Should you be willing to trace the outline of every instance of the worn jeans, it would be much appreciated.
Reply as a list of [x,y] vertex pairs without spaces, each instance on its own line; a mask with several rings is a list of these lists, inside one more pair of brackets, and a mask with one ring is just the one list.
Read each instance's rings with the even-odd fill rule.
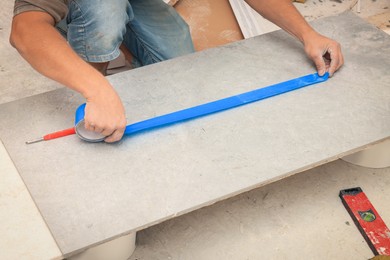
[[88,62],[104,62],[111,61],[120,55],[119,46],[123,43],[135,57],[134,66],[141,66],[172,58],[193,52],[194,49],[188,26],[172,7],[166,4],[161,0],[71,0],[69,4],[69,12],[66,18],[57,25],[62,34],[67,37],[68,42],[78,55]]

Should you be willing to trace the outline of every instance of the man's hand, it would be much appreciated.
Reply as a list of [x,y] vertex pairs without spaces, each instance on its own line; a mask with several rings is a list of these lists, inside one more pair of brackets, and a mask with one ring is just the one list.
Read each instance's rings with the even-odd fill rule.
[[264,17],[277,25],[295,37],[304,44],[305,50],[308,57],[312,59],[317,68],[318,74],[322,76],[327,70],[331,76],[343,65],[344,61],[341,51],[340,45],[335,41],[319,34],[309,25],[295,7],[291,0],[245,0],[248,4]]
[[100,90],[94,91],[92,96],[86,97],[87,99],[85,111],[85,128],[90,131],[98,132],[107,137],[104,142],[114,142],[118,141],[122,138],[126,126],[126,122],[125,111],[119,97],[113,89],[108,87],[104,87]]
[[340,44],[333,40],[321,35],[317,33],[313,33],[307,37],[303,40],[305,51],[309,58],[314,62],[317,69],[319,75],[322,76],[328,71],[331,77],[344,63],[344,59],[341,50]]

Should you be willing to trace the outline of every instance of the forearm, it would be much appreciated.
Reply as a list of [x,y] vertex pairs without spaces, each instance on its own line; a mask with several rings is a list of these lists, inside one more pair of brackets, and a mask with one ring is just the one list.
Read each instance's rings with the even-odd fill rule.
[[92,95],[94,91],[98,91],[101,88],[110,86],[106,79],[97,71],[91,66],[80,58],[70,47],[66,41],[57,31],[54,27],[52,19],[49,15],[41,12],[30,12],[21,14],[15,17],[12,25],[11,42],[19,52],[31,65],[35,69],[42,74],[80,93],[87,98]]
[[313,34],[317,34],[312,28],[305,20],[293,4],[291,0],[245,0],[250,6],[265,18],[275,24],[295,37],[300,41],[304,43],[306,39],[311,37]]
[[105,77],[93,67],[81,59],[71,48],[54,27],[54,20],[49,14],[41,12],[25,12],[14,17],[12,26],[12,30],[10,39],[11,43],[28,62],[40,73],[82,94],[87,99],[85,111],[85,128],[92,131],[98,132],[107,137],[104,141],[113,142],[120,140],[123,135],[126,124],[125,112],[121,101],[114,89]]
[[292,3],[291,0],[245,0],[251,7],[264,17],[292,35],[303,43],[306,54],[314,63],[320,76],[322,75],[327,71],[329,72],[330,76],[342,66],[344,61],[340,45],[339,43],[316,32],[305,20]]

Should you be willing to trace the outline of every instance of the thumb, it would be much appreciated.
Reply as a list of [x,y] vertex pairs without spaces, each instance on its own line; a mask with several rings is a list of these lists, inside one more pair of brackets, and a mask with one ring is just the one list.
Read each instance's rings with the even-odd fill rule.
[[316,68],[319,75],[319,76],[323,76],[326,72],[326,64],[322,56],[321,55],[317,55],[317,56],[313,58],[313,62],[315,63]]

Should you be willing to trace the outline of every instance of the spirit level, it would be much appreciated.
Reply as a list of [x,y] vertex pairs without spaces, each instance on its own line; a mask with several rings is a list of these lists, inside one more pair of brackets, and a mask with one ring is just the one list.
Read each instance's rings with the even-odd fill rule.
[[339,195],[343,203],[356,225],[368,244],[371,249],[375,255],[390,255],[390,231],[376,210],[360,187],[342,190],[341,190]]

